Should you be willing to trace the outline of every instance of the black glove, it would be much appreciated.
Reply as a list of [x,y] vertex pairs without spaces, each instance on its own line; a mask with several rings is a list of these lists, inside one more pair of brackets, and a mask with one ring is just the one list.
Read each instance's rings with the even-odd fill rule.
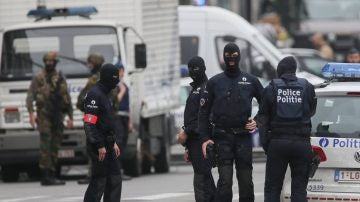
[[316,154],[315,154],[312,159],[311,164],[310,162],[309,174],[309,178],[312,178],[314,176],[317,169],[320,163],[320,157]]
[[216,152],[214,144],[209,143],[206,148],[207,158],[209,160],[210,164],[212,167],[216,167],[217,166],[216,157]]

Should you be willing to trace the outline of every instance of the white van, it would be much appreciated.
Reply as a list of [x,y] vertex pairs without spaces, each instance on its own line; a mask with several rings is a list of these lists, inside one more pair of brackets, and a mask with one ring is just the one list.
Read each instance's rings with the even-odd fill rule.
[[[204,58],[207,68],[206,72],[209,78],[221,72],[224,66],[223,57],[223,49],[226,44],[230,42],[234,42],[239,46],[241,53],[241,69],[267,81],[275,77],[277,64],[285,56],[252,25],[240,16],[235,13],[229,11],[218,7],[206,6],[201,7],[191,6],[178,6],[179,24],[179,32],[181,47],[181,64],[186,65],[189,59],[194,56],[198,55]],[[306,78],[313,83],[322,83],[323,79],[306,72],[299,72],[298,76]]]

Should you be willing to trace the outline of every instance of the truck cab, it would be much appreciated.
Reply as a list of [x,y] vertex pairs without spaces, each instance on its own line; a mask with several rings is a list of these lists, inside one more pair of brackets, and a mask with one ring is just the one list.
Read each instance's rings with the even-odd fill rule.
[[[0,33],[1,60],[0,77],[0,90],[1,94],[0,103],[1,116],[0,121],[0,164],[2,168],[3,180],[8,181],[14,181],[17,177],[21,167],[28,171],[34,170],[39,157],[39,133],[31,127],[25,101],[31,79],[43,68],[42,56],[49,51],[54,51],[58,53],[59,61],[56,67],[66,78],[74,109],[78,95],[86,82],[89,75],[89,70],[86,65],[86,59],[89,54],[99,52],[104,56],[106,64],[120,61],[126,64],[126,59],[121,57],[124,53],[124,48],[122,28],[113,23],[97,21],[74,21],[46,21],[22,24],[7,27],[2,29]],[[85,138],[82,126],[83,114],[78,110],[74,110],[74,130],[65,130],[61,148],[58,154],[60,164],[87,163],[85,149]]]

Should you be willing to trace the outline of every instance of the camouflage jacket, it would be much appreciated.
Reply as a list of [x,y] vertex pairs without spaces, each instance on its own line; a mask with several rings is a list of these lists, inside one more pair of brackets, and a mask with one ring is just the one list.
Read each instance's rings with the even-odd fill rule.
[[60,72],[56,72],[49,74],[47,74],[44,69],[33,78],[27,94],[26,102],[27,108],[29,112],[34,112],[34,107],[33,102],[35,102],[36,108],[37,113],[42,113],[46,115],[51,116],[60,112],[59,116],[64,116],[62,115],[67,114],[71,120],[73,117],[73,110],[71,102],[71,98],[67,89],[67,84],[65,79]]
[[99,72],[95,74],[93,74],[89,77],[87,82],[85,86],[81,91],[79,95],[77,100],[76,107],[82,111],[83,113],[84,111],[84,107],[85,97],[88,91],[96,84],[100,77]]

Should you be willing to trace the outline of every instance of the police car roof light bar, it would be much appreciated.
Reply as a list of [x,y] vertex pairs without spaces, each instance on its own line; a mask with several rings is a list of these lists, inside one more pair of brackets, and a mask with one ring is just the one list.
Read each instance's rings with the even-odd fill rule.
[[327,63],[322,69],[322,75],[327,78],[330,79],[352,80],[360,80],[360,63]]
[[59,8],[54,8],[56,9],[50,8],[50,9],[43,7],[39,7],[35,9],[30,10],[27,14],[28,17],[35,17],[35,21],[39,21],[45,19],[49,20],[53,17],[61,17],[74,16],[78,16],[86,18],[90,18],[90,15],[95,14],[98,12],[96,8],[92,6],[87,6],[85,7],[79,7]]

